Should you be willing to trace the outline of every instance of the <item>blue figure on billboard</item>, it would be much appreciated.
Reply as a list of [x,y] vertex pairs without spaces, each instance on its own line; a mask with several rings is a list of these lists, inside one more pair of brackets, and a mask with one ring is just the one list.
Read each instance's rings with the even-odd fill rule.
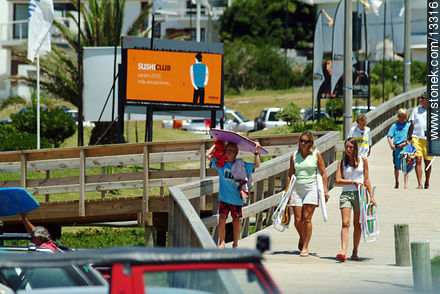
[[206,65],[202,63],[202,54],[198,53],[195,57],[195,63],[190,68],[191,82],[194,88],[193,103],[197,104],[204,104],[204,100],[205,92],[204,88],[208,83],[209,75],[209,71]]

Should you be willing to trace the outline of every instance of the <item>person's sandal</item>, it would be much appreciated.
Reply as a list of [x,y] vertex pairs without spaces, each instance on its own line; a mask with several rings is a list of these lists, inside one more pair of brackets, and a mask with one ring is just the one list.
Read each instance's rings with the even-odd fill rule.
[[309,256],[309,252],[301,252],[300,255],[300,257],[308,257]]
[[339,253],[341,254],[337,254],[336,258],[340,261],[343,262],[347,260],[347,257],[343,254]]

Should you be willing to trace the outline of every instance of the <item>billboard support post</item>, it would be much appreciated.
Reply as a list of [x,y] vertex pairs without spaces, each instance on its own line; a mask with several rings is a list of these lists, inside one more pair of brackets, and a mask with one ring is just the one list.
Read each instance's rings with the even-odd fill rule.
[[[118,107],[117,128],[117,143],[124,143],[124,118],[125,104],[125,100],[122,94],[124,87],[122,78],[118,78]],[[122,70],[122,65],[118,63],[118,72],[121,73]],[[120,77],[124,76],[120,74]],[[114,88],[113,91],[115,91]]]
[[153,111],[152,106],[147,106],[146,109],[146,118],[145,137],[145,142],[152,142],[153,124]]

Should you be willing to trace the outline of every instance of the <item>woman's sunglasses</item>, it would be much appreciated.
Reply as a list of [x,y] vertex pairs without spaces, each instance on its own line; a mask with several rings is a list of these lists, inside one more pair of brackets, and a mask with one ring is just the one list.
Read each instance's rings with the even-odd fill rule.
[[301,139],[300,140],[301,143],[305,143],[306,144],[311,143],[311,140],[307,140]]

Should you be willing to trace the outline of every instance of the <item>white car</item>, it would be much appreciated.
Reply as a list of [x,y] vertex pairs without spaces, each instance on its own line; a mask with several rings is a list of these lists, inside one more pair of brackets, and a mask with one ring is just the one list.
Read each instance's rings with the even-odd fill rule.
[[283,108],[264,108],[261,113],[260,116],[255,119],[255,130],[269,129],[272,128],[283,126],[287,124],[286,122],[280,119],[276,119],[276,114]]
[[[210,119],[192,119],[191,121],[190,119],[187,127],[187,131],[195,133],[204,134],[209,134],[210,128],[210,126],[208,120]],[[224,129],[227,130],[232,130],[227,122],[225,123],[224,124]],[[220,122],[218,119],[216,122],[216,128],[220,128]]]
[[255,122],[247,119],[243,117],[240,113],[235,110],[229,109],[228,108],[225,112],[226,119],[228,125],[232,131],[241,132],[245,132],[247,133],[255,130]]

